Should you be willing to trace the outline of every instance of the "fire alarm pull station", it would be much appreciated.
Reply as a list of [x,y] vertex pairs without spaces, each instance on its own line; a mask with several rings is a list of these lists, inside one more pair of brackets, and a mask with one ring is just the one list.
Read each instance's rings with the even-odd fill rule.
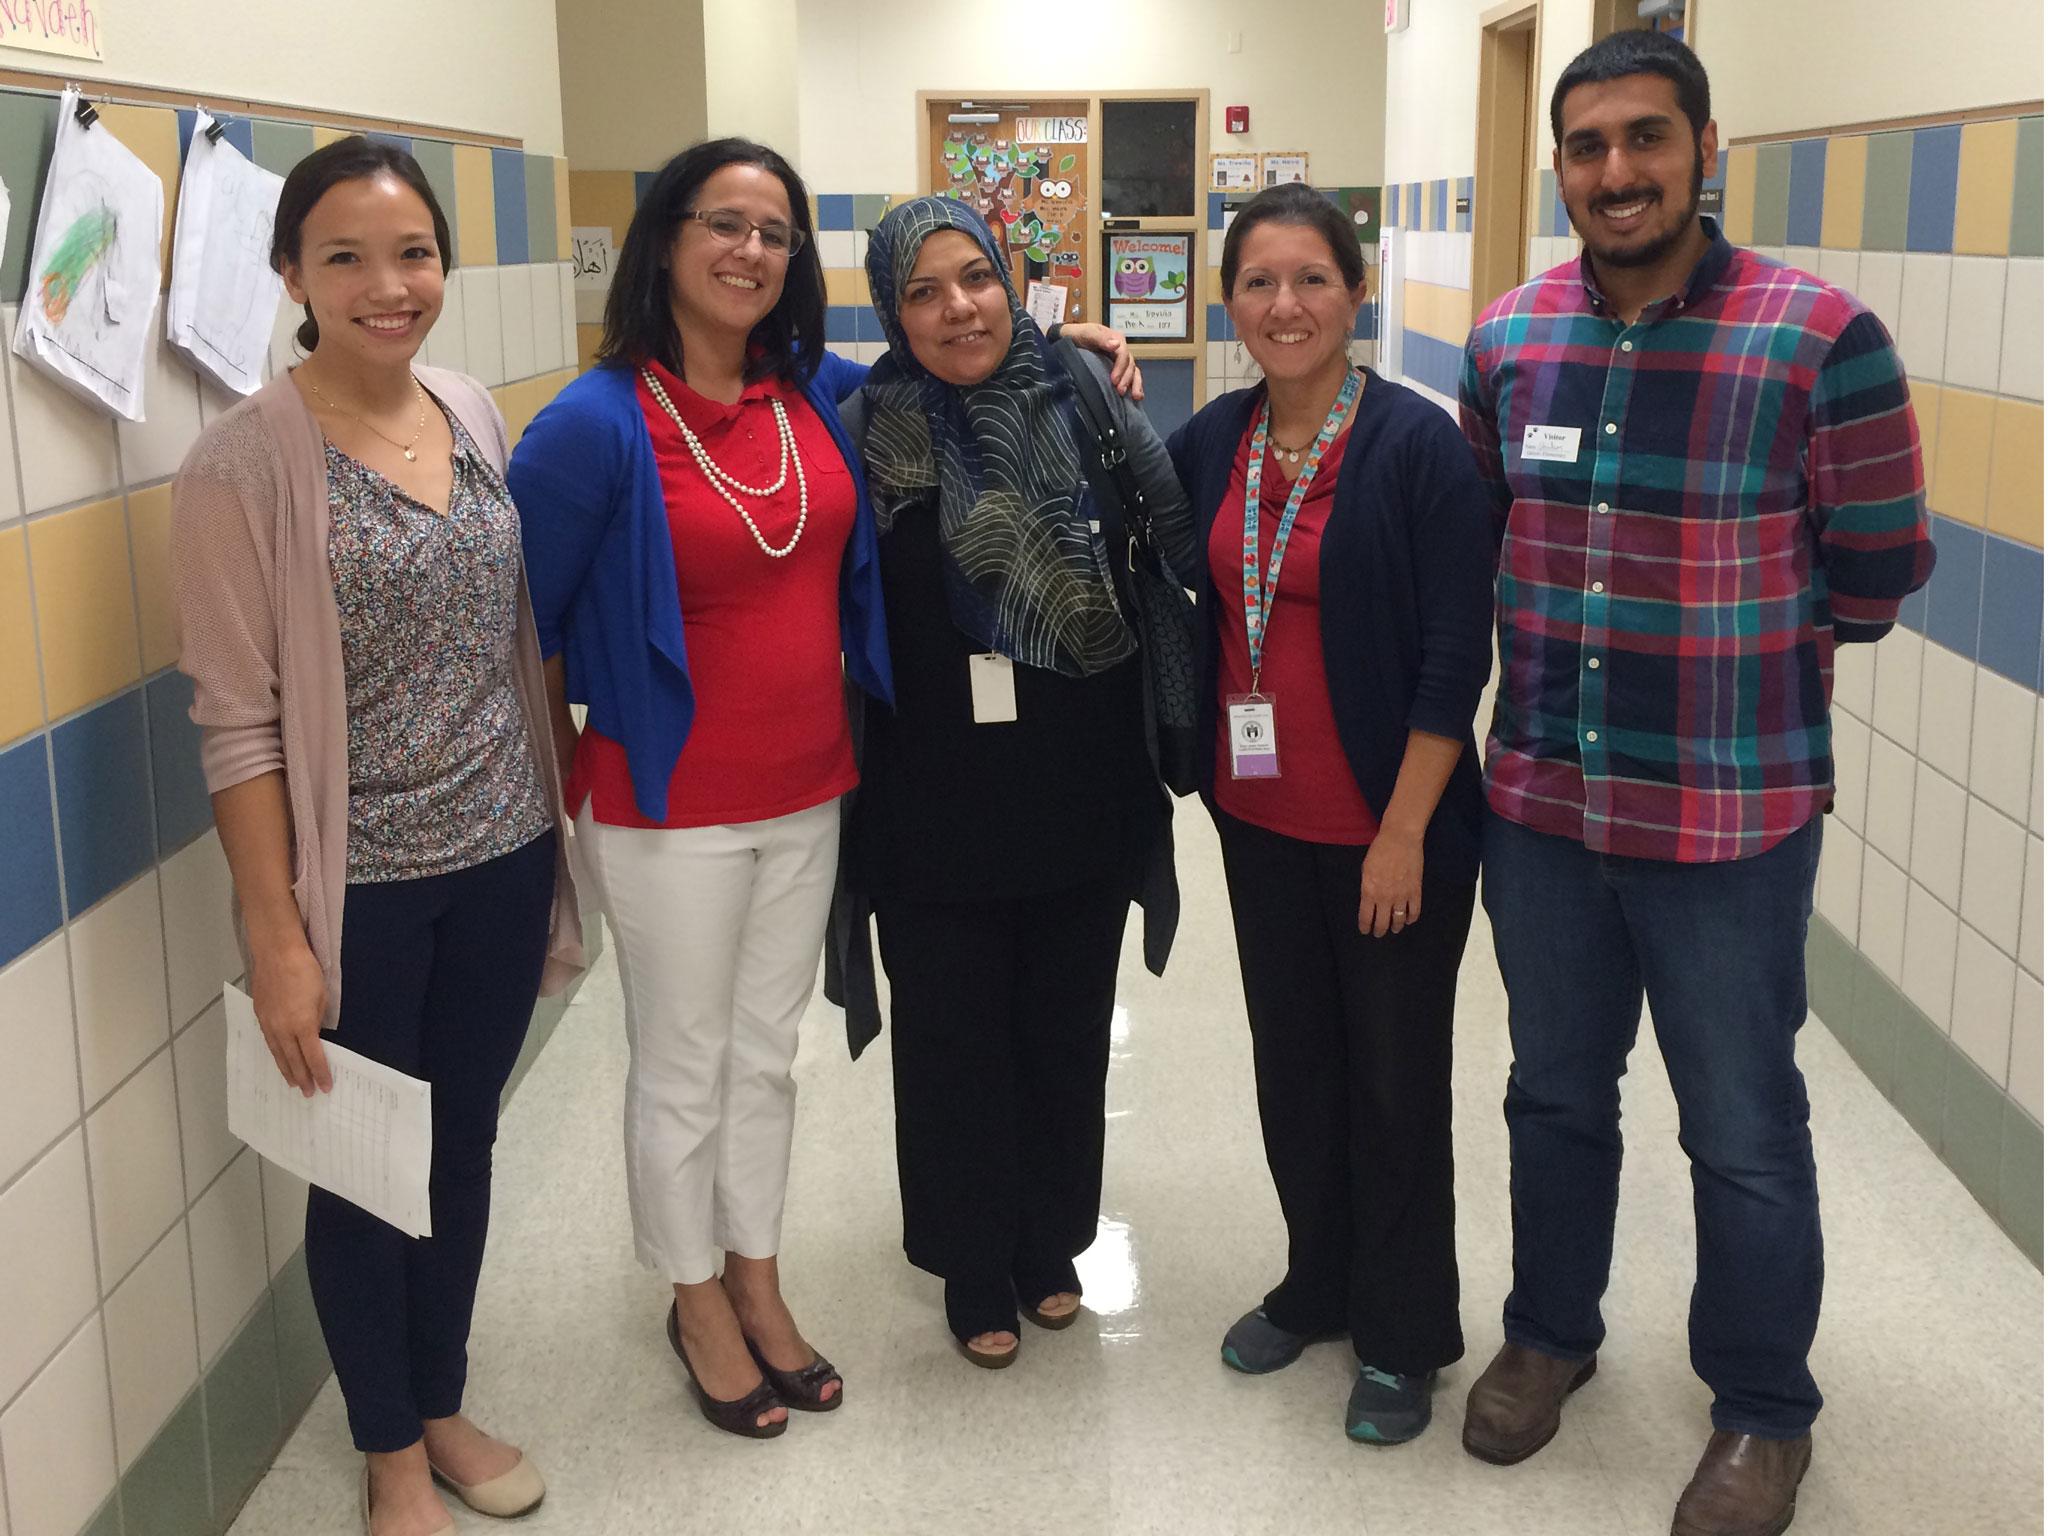
[[1226,111],[1226,132],[1233,134],[1241,134],[1250,132],[1249,106],[1227,106]]

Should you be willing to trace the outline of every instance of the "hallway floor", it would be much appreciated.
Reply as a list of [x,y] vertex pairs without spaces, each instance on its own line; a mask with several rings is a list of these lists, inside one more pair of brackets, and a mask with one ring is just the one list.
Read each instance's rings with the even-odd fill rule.
[[[1646,1030],[1624,1090],[1629,1147],[1601,1373],[1571,1404],[1554,1444],[1520,1468],[1496,1469],[1464,1455],[1458,1437],[1465,1392],[1496,1346],[1509,1263],[1505,1128],[1506,1006],[1481,914],[1464,965],[1457,1072],[1460,1239],[1468,1357],[1444,1375],[1430,1432],[1406,1448],[1353,1446],[1340,1427],[1351,1367],[1346,1346],[1318,1345],[1290,1370],[1258,1380],[1230,1373],[1216,1356],[1222,1330],[1278,1277],[1284,1236],[1259,1144],[1247,1034],[1215,840],[1198,805],[1182,804],[1178,828],[1185,913],[1168,978],[1144,973],[1130,923],[1110,1084],[1109,1153],[1101,1236],[1082,1264],[1089,1316],[1063,1334],[1025,1328],[1022,1358],[1007,1372],[976,1371],[953,1353],[933,1281],[899,1254],[886,1041],[850,1065],[838,1010],[814,1002],[797,1070],[802,1089],[782,1266],[794,1314],[848,1380],[848,1405],[763,1444],[723,1436],[699,1417],[662,1335],[664,1287],[633,1264],[617,1127],[626,1052],[610,957],[589,980],[517,1095],[500,1134],[495,1228],[475,1322],[468,1412],[533,1455],[551,1490],[520,1536],[712,1532],[1087,1536],[1132,1533],[1662,1533],[1708,1433],[1708,1395],[1686,1365],[1685,1319],[1691,1276],[1690,1188],[1664,1072]],[[1810,1085],[1828,1245],[1828,1291],[1812,1367],[1828,1399],[1793,1530],[1803,1536],[1996,1536],[2042,1529],[2042,1279],[1815,1020],[1800,1047]],[[239,1536],[339,1536],[356,1531],[356,1466],[331,1380],[232,1529]],[[495,1524],[460,1510],[464,1533]]]

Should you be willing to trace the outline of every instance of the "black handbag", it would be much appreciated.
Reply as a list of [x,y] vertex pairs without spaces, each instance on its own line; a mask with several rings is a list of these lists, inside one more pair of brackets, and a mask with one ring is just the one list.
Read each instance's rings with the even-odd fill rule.
[[1073,383],[1080,413],[1094,440],[1092,451],[1084,448],[1084,465],[1102,515],[1102,529],[1117,598],[1139,643],[1149,737],[1160,779],[1175,795],[1186,796],[1198,788],[1197,632],[1194,601],[1159,553],[1146,495],[1130,464],[1116,410],[1103,380],[1068,341],[1054,346]]

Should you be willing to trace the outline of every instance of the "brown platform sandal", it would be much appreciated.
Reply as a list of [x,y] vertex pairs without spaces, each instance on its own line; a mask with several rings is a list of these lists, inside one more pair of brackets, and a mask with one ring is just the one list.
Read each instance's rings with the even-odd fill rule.
[[1076,1304],[1072,1309],[1063,1313],[1049,1312],[1036,1305],[1026,1305],[1022,1314],[1039,1327],[1054,1331],[1063,1330],[1073,1325],[1079,1318],[1083,1310],[1077,1295]]
[[681,1340],[677,1306],[672,1302],[666,1321],[667,1340],[684,1367],[702,1415],[715,1426],[729,1433],[746,1438],[767,1439],[782,1435],[787,1427],[787,1418],[765,1424],[758,1422],[760,1415],[777,1406],[787,1406],[773,1385],[766,1379],[743,1398],[736,1400],[712,1399],[697,1378]]
[[[838,1408],[845,1399],[844,1379],[826,1358],[814,1351],[811,1363],[797,1371],[784,1371],[771,1364],[754,1341],[748,1338],[747,1346],[764,1377],[784,1404],[791,1409],[809,1412],[827,1412]],[[837,1381],[840,1389],[827,1399],[821,1395],[825,1386]]]

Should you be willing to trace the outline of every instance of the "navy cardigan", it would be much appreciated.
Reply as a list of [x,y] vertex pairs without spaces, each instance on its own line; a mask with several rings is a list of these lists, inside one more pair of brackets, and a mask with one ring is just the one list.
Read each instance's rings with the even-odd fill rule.
[[[1490,670],[1494,550],[1488,497],[1461,432],[1441,407],[1368,371],[1368,381],[1355,413],[1320,554],[1321,634],[1328,689],[1340,741],[1363,796],[1377,817],[1385,815],[1411,729],[1462,741],[1465,746],[1424,837],[1428,872],[1471,879],[1477,872],[1483,799],[1472,725]],[[1176,432],[1167,445],[1191,500],[1204,558],[1197,591],[1203,660],[1200,740],[1216,740],[1220,659],[1217,623],[1243,623],[1241,591],[1218,592],[1208,573],[1208,542],[1219,515],[1241,528],[1242,502],[1225,505],[1237,454],[1263,391],[1263,386],[1218,397]],[[1203,797],[1212,803],[1216,755],[1202,752]]]
[[[543,659],[566,650],[567,697],[587,705],[589,723],[624,747],[637,810],[654,821],[665,818],[669,781],[686,741],[694,713],[672,538],[653,448],[630,369],[602,365],[573,380],[532,422],[511,455],[506,480],[520,514],[526,570]],[[847,673],[863,690],[893,704],[875,528],[860,462],[839,419],[839,403],[858,391],[868,369],[828,353],[804,391],[852,472],[858,500],[855,524],[842,563],[838,611]]]

